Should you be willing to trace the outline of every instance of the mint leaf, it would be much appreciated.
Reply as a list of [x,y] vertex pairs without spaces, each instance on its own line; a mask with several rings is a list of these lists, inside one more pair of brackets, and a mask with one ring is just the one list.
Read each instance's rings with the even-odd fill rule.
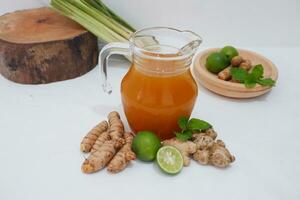
[[231,72],[230,70],[233,79],[241,83],[244,83],[245,87],[248,88],[252,88],[256,86],[256,82],[257,83],[263,86],[273,86],[275,85],[275,81],[270,78],[263,79],[264,68],[263,67],[260,63],[259,65],[254,66],[251,72],[252,73],[249,73],[245,70],[241,68],[231,68]]
[[178,122],[179,127],[182,129],[187,129],[188,119],[187,117],[181,116],[183,117],[179,117]]
[[181,140],[182,141],[186,141],[191,139],[192,137],[192,131],[187,130],[180,133],[178,132],[175,133],[177,139]]
[[190,137],[191,138],[192,138],[193,132],[190,130],[184,130],[182,133]]
[[199,119],[193,118],[191,119],[190,119],[187,125],[188,129],[192,131],[202,131],[208,129],[212,127],[212,125],[211,125],[207,122]]
[[255,66],[254,66],[251,72],[251,74],[255,80],[256,81],[260,78],[264,77],[263,76],[264,70],[262,65],[260,64]]
[[274,86],[276,82],[272,79],[271,78],[267,78],[265,79],[261,79],[257,80],[257,83],[263,86]]
[[247,88],[251,88],[255,87],[257,79],[256,78],[253,74],[248,74],[245,79],[244,82],[244,83]]
[[233,79],[239,82],[242,82],[243,83],[248,74],[249,73],[245,70],[241,68],[231,68],[231,70],[230,71]]
[[186,135],[182,133],[174,133],[176,134],[176,138],[179,140],[184,142],[189,140],[189,137]]

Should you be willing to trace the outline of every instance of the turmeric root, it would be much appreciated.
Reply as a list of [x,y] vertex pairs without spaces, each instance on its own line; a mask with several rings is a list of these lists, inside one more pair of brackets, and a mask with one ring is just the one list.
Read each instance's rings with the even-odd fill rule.
[[118,143],[123,144],[125,143],[125,140],[123,138],[124,130],[124,126],[122,121],[121,121],[119,113],[115,111],[111,112],[110,112],[108,116],[109,126],[109,133],[112,140],[116,140]]
[[83,173],[92,173],[100,170],[106,166],[116,153],[117,151],[120,147],[118,142],[114,140],[108,140],[103,143],[98,150],[91,153],[87,159],[85,159],[84,163],[83,163],[81,168]]
[[216,134],[213,130],[209,130],[204,133],[194,134],[193,136],[194,140],[193,141],[196,145],[198,150],[193,154],[193,158],[201,164],[205,165],[209,164],[222,168],[227,167],[230,163],[234,162],[235,158],[228,150],[225,146],[224,142],[220,140],[215,141],[217,135]]
[[168,146],[173,146],[179,150],[183,158],[183,164],[184,166],[188,166],[190,163],[190,155],[196,152],[197,148],[196,144],[190,141],[188,141],[184,142],[175,138],[171,138],[173,139],[165,140],[163,141],[163,145],[165,146],[170,145]]
[[94,152],[100,149],[100,148],[104,143],[105,141],[110,140],[110,136],[108,132],[106,131],[104,132],[98,137],[91,150],[91,152]]
[[107,170],[112,173],[117,173],[123,170],[128,165],[130,161],[135,159],[136,157],[135,153],[131,150],[132,140],[133,142],[133,137],[132,133],[128,132],[124,134],[124,135],[126,143],[125,144],[120,150],[113,158],[110,162],[107,167]]
[[90,152],[97,139],[101,134],[102,133],[107,130],[108,126],[108,123],[106,121],[102,121],[97,125],[90,131],[88,133],[83,139],[80,145],[80,148],[82,152]]

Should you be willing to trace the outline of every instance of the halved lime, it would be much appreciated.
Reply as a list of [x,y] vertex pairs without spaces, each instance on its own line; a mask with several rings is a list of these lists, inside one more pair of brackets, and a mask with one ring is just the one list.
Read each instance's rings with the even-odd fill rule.
[[171,146],[162,146],[158,151],[156,157],[157,162],[160,168],[165,172],[171,174],[175,174],[181,171],[181,170],[183,166],[183,159],[181,153],[175,147]]

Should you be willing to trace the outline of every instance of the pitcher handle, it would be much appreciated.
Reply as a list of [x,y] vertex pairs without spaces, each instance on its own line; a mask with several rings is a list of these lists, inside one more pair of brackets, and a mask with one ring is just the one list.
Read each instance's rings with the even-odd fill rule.
[[108,83],[107,69],[108,63],[108,59],[111,55],[116,54],[123,55],[127,57],[131,57],[130,52],[130,45],[129,43],[113,42],[114,43],[110,43],[104,46],[100,52],[99,56],[98,60],[99,59],[100,70],[102,81],[102,87],[105,93],[111,94],[112,90],[112,88],[109,82]]

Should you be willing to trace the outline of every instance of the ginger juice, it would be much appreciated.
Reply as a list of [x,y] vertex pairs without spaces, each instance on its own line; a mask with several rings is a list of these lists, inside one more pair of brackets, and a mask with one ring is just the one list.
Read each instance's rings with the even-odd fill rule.
[[[147,58],[141,58],[136,56],[130,69],[122,81],[121,87],[122,103],[130,128],[135,132],[146,130],[155,132],[162,140],[174,137],[174,132],[180,130],[177,121],[180,116],[190,116],[194,106],[198,91],[197,86],[192,76],[189,68],[190,60],[173,60],[169,59],[163,60],[158,60]],[[163,58],[166,57],[179,56],[177,55],[153,55],[153,52],[151,56]]]

